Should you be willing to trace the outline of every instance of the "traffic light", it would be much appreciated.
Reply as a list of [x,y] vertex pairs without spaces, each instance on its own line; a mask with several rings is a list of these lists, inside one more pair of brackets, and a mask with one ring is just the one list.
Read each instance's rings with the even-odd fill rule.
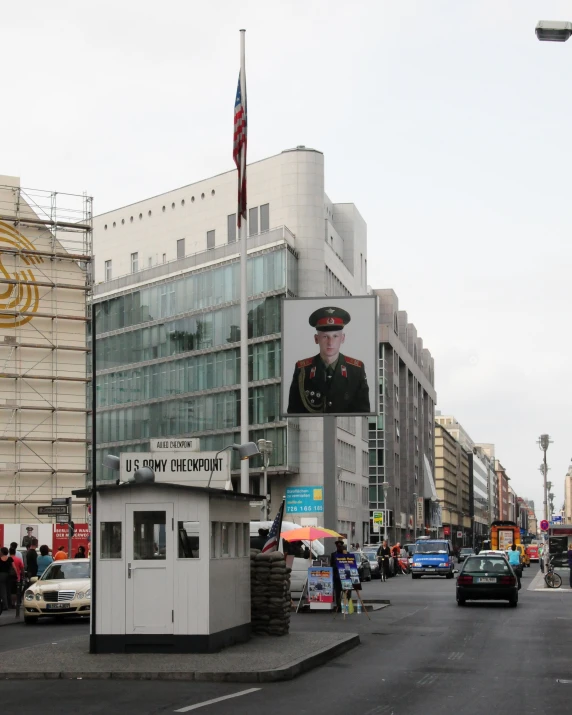
[[73,521],[70,521],[68,525],[69,529],[69,536],[70,538],[74,536],[74,529],[75,525]]

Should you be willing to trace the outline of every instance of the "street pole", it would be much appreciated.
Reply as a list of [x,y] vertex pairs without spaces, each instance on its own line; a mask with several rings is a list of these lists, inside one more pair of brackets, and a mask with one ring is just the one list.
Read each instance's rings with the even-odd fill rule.
[[548,521],[548,496],[547,473],[548,469],[547,462],[547,452],[549,445],[553,442],[548,434],[542,434],[537,442],[539,444],[539,448],[543,451],[543,469],[544,495],[544,519]]
[[273,445],[272,441],[261,439],[258,442],[258,448],[263,458],[263,484],[262,488],[263,490],[262,521],[266,521],[269,517],[268,500],[268,470],[270,458],[273,449]]
[[384,541],[387,541],[388,536],[387,524],[388,520],[387,497],[389,484],[388,482],[384,481],[381,486],[383,487],[384,495]]
[[[324,527],[338,531],[337,501],[338,497],[337,491],[338,473],[336,454],[337,438],[337,417],[326,414],[323,418],[323,473],[324,495]],[[333,538],[324,540],[324,554],[334,550]]]
[[414,504],[414,531],[413,540],[415,543],[417,536],[417,493],[413,492]]

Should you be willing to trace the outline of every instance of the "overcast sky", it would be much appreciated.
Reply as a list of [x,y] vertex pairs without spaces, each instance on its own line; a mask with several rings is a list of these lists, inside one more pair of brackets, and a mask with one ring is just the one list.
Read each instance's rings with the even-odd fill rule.
[[353,0],[230,1],[133,0],[63,1],[28,0],[3,7],[3,148],[0,172],[22,177],[22,186],[92,194],[97,213],[231,169],[232,110],[239,62],[239,27],[246,27],[250,162],[302,143],[325,152],[326,189],[332,201],[354,201],[368,224],[369,282],[375,288],[393,288],[435,358],[438,405],[443,414],[455,414],[475,441],[493,442],[518,494],[534,498],[539,516],[542,508],[541,454],[535,440],[544,431],[554,438],[549,457],[557,507],[562,504],[564,476],[572,457],[570,363],[571,217],[572,44],[538,43],[533,30],[539,19],[572,20],[572,4],[563,0]]

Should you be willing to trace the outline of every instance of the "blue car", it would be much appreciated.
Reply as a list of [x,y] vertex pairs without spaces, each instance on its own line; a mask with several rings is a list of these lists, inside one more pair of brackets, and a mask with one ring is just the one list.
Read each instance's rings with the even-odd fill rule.
[[415,552],[412,560],[411,567],[412,579],[418,579],[425,575],[440,575],[450,579],[454,576],[453,548],[450,542],[445,539],[417,539],[415,546]]

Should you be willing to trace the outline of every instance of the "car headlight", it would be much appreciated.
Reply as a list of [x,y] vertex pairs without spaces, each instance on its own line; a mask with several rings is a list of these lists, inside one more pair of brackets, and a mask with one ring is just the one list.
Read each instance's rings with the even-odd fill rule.
[[27,590],[25,594],[25,600],[30,601],[34,600],[34,592],[30,590]]
[[439,564],[439,567],[447,567],[449,564],[447,562],[443,562]]
[[91,599],[91,589],[87,589],[85,593],[85,598],[87,599]]
[[413,565],[411,566],[416,567],[420,567],[422,564],[418,562],[415,562],[411,564]]
[[77,593],[76,596],[77,599],[83,599],[85,595],[84,592],[81,591]]
[[39,592],[35,594],[35,598],[37,602],[38,601],[42,600],[42,594]]

